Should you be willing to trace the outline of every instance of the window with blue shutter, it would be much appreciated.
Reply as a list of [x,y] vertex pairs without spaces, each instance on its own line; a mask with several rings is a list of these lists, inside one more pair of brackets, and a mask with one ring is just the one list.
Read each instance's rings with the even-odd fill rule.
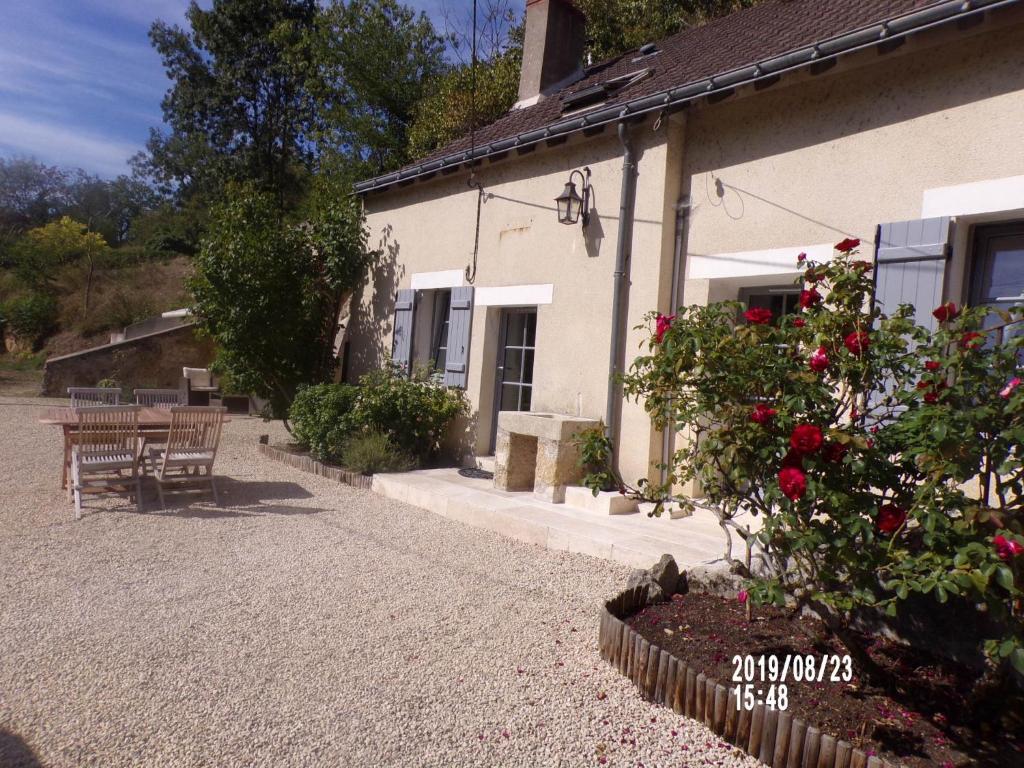
[[397,292],[395,304],[392,360],[406,372],[411,372],[412,351],[415,311],[415,291],[411,289],[402,289]]
[[949,216],[926,219],[880,224],[876,246],[875,287],[875,302],[885,314],[893,314],[901,304],[912,304],[915,308],[914,323],[934,329],[937,322],[931,313],[933,309],[942,303],[946,269],[951,253],[952,226]]
[[474,288],[470,286],[459,286],[451,289],[443,380],[445,384],[452,387],[465,388],[467,384],[468,362],[470,343]]

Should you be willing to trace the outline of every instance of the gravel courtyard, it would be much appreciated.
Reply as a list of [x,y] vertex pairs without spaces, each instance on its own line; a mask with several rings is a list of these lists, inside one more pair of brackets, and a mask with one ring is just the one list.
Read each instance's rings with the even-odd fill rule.
[[628,683],[600,661],[595,644],[598,601],[624,582],[629,569],[605,561],[533,547],[275,464],[259,456],[253,446],[259,433],[280,431],[280,425],[239,417],[226,427],[218,462],[223,508],[202,500],[162,513],[136,514],[126,501],[90,499],[79,523],[59,486],[60,430],[36,423],[41,400],[0,398],[0,766],[622,766],[757,765],[701,727],[642,701]]

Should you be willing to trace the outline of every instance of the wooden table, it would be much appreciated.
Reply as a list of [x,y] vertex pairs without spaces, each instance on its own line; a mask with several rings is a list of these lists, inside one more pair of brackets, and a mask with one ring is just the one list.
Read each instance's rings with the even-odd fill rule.
[[[44,409],[38,420],[41,424],[61,426],[63,432],[64,450],[61,487],[66,488],[74,436],[78,426],[78,417],[73,408],[67,407],[52,407]],[[138,413],[139,436],[156,441],[166,440],[166,436],[171,423],[171,411],[165,408],[141,407]],[[225,413],[223,423],[229,422],[230,418]]]

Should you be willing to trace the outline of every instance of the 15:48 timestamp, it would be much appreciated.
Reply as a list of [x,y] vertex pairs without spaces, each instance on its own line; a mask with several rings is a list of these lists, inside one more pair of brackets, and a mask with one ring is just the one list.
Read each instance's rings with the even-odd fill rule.
[[737,710],[753,710],[756,705],[761,704],[773,709],[783,711],[788,708],[788,687],[784,684],[771,684],[765,687],[759,687],[752,683],[734,685],[734,690]]

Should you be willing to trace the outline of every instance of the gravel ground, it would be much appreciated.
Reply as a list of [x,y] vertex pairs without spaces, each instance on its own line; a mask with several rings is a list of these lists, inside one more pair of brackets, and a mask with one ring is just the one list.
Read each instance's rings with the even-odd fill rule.
[[256,435],[281,428],[253,419],[236,419],[226,428],[218,461],[224,507],[200,500],[164,513],[136,514],[124,500],[92,498],[80,523],[59,487],[59,430],[35,422],[42,400],[0,399],[0,766],[314,766],[622,766],[757,765],[705,729],[640,700],[633,687],[599,660],[596,645],[598,603],[628,577],[625,567],[579,555],[546,551],[275,464],[256,454]]

